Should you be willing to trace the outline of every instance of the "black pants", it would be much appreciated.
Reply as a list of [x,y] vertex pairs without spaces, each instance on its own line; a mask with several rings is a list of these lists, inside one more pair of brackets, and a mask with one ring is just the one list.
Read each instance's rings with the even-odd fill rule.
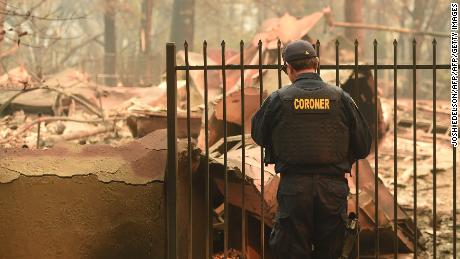
[[278,210],[273,229],[270,238],[270,245],[275,255],[275,258],[282,259],[337,259],[341,253],[345,231],[345,221],[347,217],[347,198],[349,191],[347,180],[343,177],[335,177],[319,175],[287,175],[282,175],[278,189],[277,199],[278,201]]

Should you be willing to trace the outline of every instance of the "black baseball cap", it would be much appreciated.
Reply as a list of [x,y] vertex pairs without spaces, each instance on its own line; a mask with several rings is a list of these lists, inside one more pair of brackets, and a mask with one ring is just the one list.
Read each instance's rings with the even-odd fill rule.
[[293,61],[311,58],[317,57],[316,51],[312,44],[307,41],[303,40],[297,40],[287,44],[288,45],[284,48],[283,55],[284,61],[289,63]]

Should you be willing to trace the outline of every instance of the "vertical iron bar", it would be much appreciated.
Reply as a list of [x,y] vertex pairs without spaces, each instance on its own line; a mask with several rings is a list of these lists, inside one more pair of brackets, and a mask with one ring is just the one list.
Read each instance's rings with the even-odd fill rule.
[[[265,258],[265,226],[264,222],[265,218],[265,208],[264,203],[265,205],[264,197],[265,193],[264,182],[264,151],[263,147],[260,148],[261,154],[261,193],[261,224],[260,229],[261,251],[261,259]],[[263,62],[262,51],[262,42],[260,39],[258,44],[259,64],[259,79],[260,87],[259,91],[260,97],[259,96],[260,105],[261,107],[263,100],[263,75],[262,66]],[[280,68],[281,64],[280,48],[281,44],[280,40],[278,40],[278,80],[281,80],[281,72]],[[280,89],[280,84],[279,87]]]
[[339,70],[339,40],[336,40],[335,44],[336,58],[336,85],[340,87],[340,83]]
[[186,40],[184,43],[185,58],[185,62],[186,70],[185,69],[186,76],[185,80],[186,92],[186,98],[187,104],[186,108],[187,118],[187,152],[188,166],[189,186],[189,237],[190,235],[189,244],[189,249],[188,247],[189,254],[189,258],[193,258],[193,210],[192,205],[193,201],[192,197],[193,192],[192,161],[192,157],[191,134],[191,107],[190,102],[191,102],[190,98],[189,71],[188,45]]
[[168,148],[166,180],[167,222],[167,259],[177,259],[177,243],[176,236],[177,232],[176,201],[177,179],[177,172],[178,168],[177,157],[177,127],[176,129],[177,121],[177,85],[176,62],[176,47],[174,43],[167,43],[166,48],[167,87],[167,138]]
[[320,62],[320,42],[318,39],[316,42],[315,48],[316,47],[317,56],[319,60],[318,65],[317,72],[319,76],[320,74],[320,64],[319,66]]
[[244,79],[245,81],[244,72],[244,43],[241,39],[240,46],[240,53],[241,75],[241,134],[242,148],[241,152],[242,158],[241,162],[242,164],[242,197],[241,195],[242,203],[242,207],[241,205],[242,213],[242,258],[246,258],[246,222],[245,199],[245,181],[246,177],[245,166],[245,106],[245,100]]
[[433,258],[436,258],[437,250],[436,244],[437,238],[436,226],[437,224],[437,217],[436,213],[437,209],[436,203],[437,187],[437,179],[436,172],[437,174],[436,163],[436,140],[437,126],[436,115],[437,111],[436,104],[437,93],[436,88],[436,47],[437,43],[435,38],[432,42],[433,46],[433,76],[432,74],[433,80],[433,130],[433,159]]
[[[413,53],[413,70],[412,68],[413,76],[413,168],[414,172],[413,181],[414,188],[413,192],[414,198],[413,203],[414,209],[413,207],[414,219],[414,229],[417,230],[417,167],[416,136],[416,97],[416,39],[414,38],[412,43]],[[417,258],[418,248],[418,234],[416,230],[414,233],[414,258]]]
[[41,112],[40,114],[39,112],[38,117],[39,121],[37,127],[38,127],[37,130],[37,136],[36,149],[39,149],[40,147],[41,131],[41,120],[40,120],[42,116]]
[[278,89],[281,89],[282,85],[281,80],[281,73],[282,69],[281,60],[281,41],[279,38],[277,43],[278,59]]
[[394,221],[393,225],[394,229],[394,259],[397,259],[398,255],[398,196],[398,166],[397,143],[397,135],[398,131],[397,124],[397,77],[398,79],[397,70],[397,45],[398,43],[396,39],[393,41],[394,49],[394,100],[393,98],[394,104],[394,116],[393,120],[394,128],[394,135],[393,139],[394,143],[394,184],[394,208],[393,206],[394,212]]
[[374,104],[375,114],[374,112],[375,117],[374,140],[374,163],[375,179],[374,183],[375,187],[375,238],[376,258],[379,258],[380,247],[379,240],[379,212],[378,214],[379,206],[379,190],[378,186],[379,180],[378,173],[379,175],[378,160],[378,131],[379,127],[378,126],[379,122],[378,117],[379,119],[378,112],[378,81],[377,58],[377,49],[378,43],[375,38],[373,43],[374,49]]
[[227,91],[226,80],[226,76],[225,45],[225,41],[222,41],[221,45],[222,51],[221,55],[222,57],[222,72],[223,94],[223,117],[224,125],[223,129],[224,137],[224,192],[224,249],[224,258],[228,258],[228,254],[229,218],[228,193],[228,183],[227,160],[227,102],[226,97]]
[[[358,82],[358,68],[359,70],[358,63],[358,44],[359,44],[357,39],[356,38],[354,43],[355,61],[355,75],[354,80],[355,78],[354,85],[354,90],[356,94],[356,98],[360,98],[359,94],[360,94]],[[355,170],[355,175],[356,181],[355,185],[356,191],[355,189],[356,195],[356,214],[359,220],[359,212],[360,208],[359,201],[359,160],[356,161]],[[357,258],[361,257],[360,256],[360,234],[358,231],[357,244]]]
[[203,48],[204,80],[204,110],[205,122],[204,120],[205,128],[205,152],[206,156],[205,173],[205,205],[207,214],[206,215],[206,221],[205,219],[207,229],[205,232],[206,251],[205,252],[206,259],[211,259],[212,249],[212,237],[213,225],[211,220],[212,218],[212,199],[210,196],[210,185],[209,162],[209,137],[208,102],[208,81],[207,58],[207,43],[205,40],[203,43]]

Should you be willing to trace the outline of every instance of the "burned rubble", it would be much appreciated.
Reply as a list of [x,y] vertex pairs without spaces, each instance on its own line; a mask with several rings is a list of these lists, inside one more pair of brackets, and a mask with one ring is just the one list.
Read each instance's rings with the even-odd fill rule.
[[[153,232],[165,233],[165,212],[164,179],[166,156],[166,82],[154,87],[110,87],[94,83],[85,74],[70,69],[37,82],[24,68],[18,67],[0,78],[0,112],[3,116],[0,120],[0,144],[4,153],[0,161],[1,175],[0,184],[68,188],[72,191],[61,200],[50,201],[44,192],[39,192],[45,201],[62,204],[86,199],[78,184],[88,183],[103,186],[107,203],[101,205],[109,217],[115,217],[124,210],[137,209],[153,200],[154,204],[142,213],[142,226],[132,226],[137,216],[128,214],[125,222],[118,222],[120,231],[151,237]],[[181,234],[181,255],[186,259],[188,238],[192,238],[194,247],[202,248],[204,207],[203,167],[208,161],[212,182],[211,195],[212,199],[215,258],[223,258],[221,233],[224,213],[230,213],[230,256],[238,259],[241,255],[241,211],[243,198],[247,214],[248,258],[260,258],[260,229],[261,221],[265,224],[266,236],[270,233],[277,207],[276,194],[279,178],[271,164],[262,168],[260,147],[254,144],[249,136],[252,117],[263,99],[278,87],[276,71],[251,69],[244,72],[244,84],[245,114],[241,117],[241,75],[239,70],[229,70],[226,77],[227,93],[223,97],[222,76],[218,70],[208,71],[209,118],[204,118],[204,71],[190,71],[191,107],[191,136],[193,140],[193,174],[188,176],[186,147],[187,127],[185,73],[178,73],[178,135],[180,144],[179,177],[179,199]],[[432,170],[432,135],[431,110],[421,102],[417,111],[422,117],[415,126],[420,133],[417,144],[419,168],[419,223],[416,228],[412,219],[413,186],[411,124],[411,117],[400,116],[397,125],[392,125],[392,100],[380,98],[374,103],[374,79],[371,70],[362,70],[356,75],[350,70],[340,72],[339,84],[356,100],[371,128],[378,127],[379,164],[379,229],[382,254],[393,254],[394,208],[397,207],[397,221],[399,253],[409,255],[414,252],[414,233],[418,233],[425,254],[429,254],[429,241],[432,221],[431,200],[431,174],[439,175],[438,190],[450,197],[452,185],[451,176],[452,167],[450,147],[448,141],[449,129],[446,103],[439,102],[437,131],[438,149],[437,169]],[[245,48],[244,64],[259,65],[258,41],[263,42],[262,59],[264,64],[277,64],[278,39],[284,44],[300,38],[316,41],[308,32],[325,16],[321,11],[299,19],[288,14],[265,21],[261,30]],[[362,229],[360,243],[362,255],[372,255],[374,251],[375,216],[374,153],[359,162],[359,190],[356,191],[355,166],[348,178],[351,191],[348,205],[350,211],[359,211]],[[451,199],[439,199],[438,210],[440,252],[449,257],[449,246],[443,246],[443,242],[450,243]],[[0,214],[4,221],[12,223],[5,233],[13,233],[15,224],[38,224],[26,221],[26,213],[31,210],[25,210],[18,219],[13,219],[14,215]],[[223,211],[224,173],[229,175],[229,212]],[[220,65],[222,58],[218,49],[209,49],[207,65]],[[226,64],[240,64],[240,52],[226,50]],[[202,54],[189,52],[189,65],[203,65]],[[210,158],[205,157],[205,120],[209,121],[209,136]],[[410,113],[410,100],[400,100],[397,109],[403,115]],[[322,78],[333,84],[337,83],[335,71],[321,71]],[[393,154],[392,138],[396,128],[398,132],[399,153],[396,159]],[[164,235],[156,235],[157,240],[149,240],[163,252]],[[393,181],[393,159],[399,160],[397,186]],[[193,226],[188,225],[190,192],[194,195],[192,203]],[[20,193],[19,199],[28,200],[27,194],[12,185],[8,191]],[[223,147],[223,128],[226,124],[228,132],[228,150]],[[185,64],[185,52],[179,52],[176,59],[179,64]],[[351,65],[350,53],[342,52],[340,57]],[[334,64],[331,58],[324,54],[322,64]],[[228,152],[228,165],[224,169],[223,152]],[[132,186],[149,187],[155,191],[131,189]],[[226,123],[223,114],[223,98],[227,103]],[[395,207],[393,195],[395,186],[399,189]],[[65,242],[86,244],[83,240],[65,240]],[[245,148],[245,165],[242,164],[241,149]],[[265,257],[270,259],[270,251],[265,243]],[[261,76],[265,86],[261,96],[260,87]],[[193,237],[187,236],[188,229],[193,227]],[[79,222],[91,226],[101,222]],[[109,235],[111,226],[106,226],[108,231],[99,235]],[[86,204],[80,209],[91,209],[91,204]],[[50,215],[58,217],[58,212],[50,210]],[[70,179],[78,180],[77,184],[65,182]],[[356,205],[357,191],[360,198],[360,205]],[[138,204],[133,201],[147,194]],[[243,184],[246,196],[240,196]],[[123,199],[130,200],[129,205],[123,205]],[[47,176],[44,181],[33,176]],[[287,83],[288,79],[282,74],[282,81]],[[245,140],[245,146],[241,143],[242,133]],[[244,166],[246,175],[243,180],[242,170]],[[95,186],[88,195],[95,194]],[[330,41],[325,46],[334,46]],[[99,144],[90,147],[84,144]],[[264,183],[261,178],[261,171],[264,175]],[[27,251],[36,251],[36,246]],[[375,117],[375,106],[379,118]],[[137,231],[128,232],[131,227]],[[147,228],[147,234],[141,228]],[[193,187],[189,189],[190,180]],[[45,203],[40,206],[51,206]]]

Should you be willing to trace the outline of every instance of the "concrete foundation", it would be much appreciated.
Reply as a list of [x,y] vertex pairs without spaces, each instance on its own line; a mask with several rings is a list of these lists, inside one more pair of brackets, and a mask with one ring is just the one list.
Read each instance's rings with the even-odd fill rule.
[[54,176],[40,176],[36,177],[22,176],[13,182],[0,185],[0,222],[0,252],[1,258],[165,258],[165,237],[160,233],[165,233],[165,209],[163,183],[153,183],[137,186],[124,183],[113,182],[108,184],[100,181],[94,175],[65,178]]
[[166,159],[166,131],[158,131],[139,140],[118,148],[103,145],[85,146],[60,145],[55,148],[47,150],[5,149],[0,151],[0,258],[166,258],[166,208],[164,182],[163,183]]

